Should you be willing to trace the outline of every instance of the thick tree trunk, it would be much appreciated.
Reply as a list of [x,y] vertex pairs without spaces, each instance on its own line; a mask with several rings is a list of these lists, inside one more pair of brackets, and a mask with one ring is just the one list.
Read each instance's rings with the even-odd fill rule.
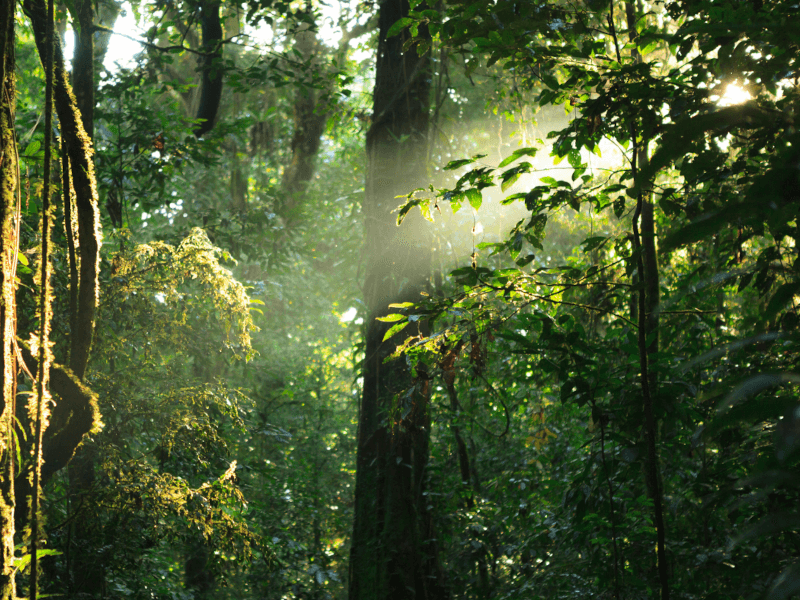
[[[95,312],[98,296],[99,250],[99,217],[92,145],[83,123],[64,65],[63,55],[60,43],[56,40],[54,50],[55,105],[61,132],[69,158],[75,195],[79,236],[80,276],[76,330],[72,332],[70,366],[77,378],[83,379],[88,362],[94,328]],[[46,56],[45,36],[46,24],[46,12],[43,0],[24,0],[23,9],[30,18],[40,56]]]
[[222,93],[223,82],[222,75],[222,39],[223,33],[220,18],[220,2],[216,0],[205,0],[201,5],[202,50],[206,54],[201,60],[200,68],[202,75],[202,79],[199,104],[196,117],[200,122],[196,127],[194,133],[199,138],[212,129],[216,121]]
[[15,223],[18,166],[14,134],[15,72],[15,2],[0,2],[0,47],[2,54],[0,61],[0,242],[0,257],[2,261],[0,311],[0,345],[3,354],[2,369],[2,396],[0,400],[0,462],[2,466],[0,473],[0,533],[2,560],[0,568],[0,599],[4,600],[16,598],[13,561],[15,524],[14,515],[15,508],[13,427],[15,410],[16,362],[13,344],[16,336],[15,301],[15,281],[14,270],[17,259],[17,239]]
[[90,139],[93,139],[94,94],[95,90],[94,73],[94,35],[92,30],[94,25],[94,17],[93,0],[75,0],[75,6],[79,29],[75,36],[75,50],[73,60],[72,81],[78,107],[86,133]]
[[[83,1],[76,3],[81,29],[76,50],[76,61],[73,75],[80,94],[77,99],[69,82],[60,43],[54,45],[54,64],[55,106],[66,156],[63,160],[69,160],[72,186],[74,190],[77,227],[76,251],[80,258],[77,282],[72,276],[71,285],[77,292],[70,321],[72,325],[69,364],[72,373],[64,370],[62,379],[66,386],[59,392],[51,426],[44,440],[44,457],[43,478],[68,464],[85,434],[91,430],[99,418],[96,400],[81,384],[87,368],[93,335],[98,294],[99,248],[99,216],[91,137],[94,103],[94,55],[91,34],[93,15],[91,4]],[[46,20],[44,2],[40,0],[24,0],[23,7],[31,22],[40,57],[46,56]],[[96,592],[102,589],[102,565],[82,555],[75,563],[76,570],[92,587],[80,591]],[[77,467],[84,479],[80,485],[88,489],[94,464],[90,461]],[[19,504],[31,491],[24,473],[17,477]],[[70,202],[68,189],[63,196]],[[92,525],[90,520],[80,526]]]
[[390,303],[419,300],[422,289],[426,286],[430,268],[430,241],[411,222],[398,229],[393,211],[399,202],[395,197],[424,183],[430,85],[430,56],[418,56],[415,48],[404,49],[405,35],[387,39],[386,34],[391,25],[409,13],[406,0],[385,0],[380,4],[379,39],[372,125],[367,136],[368,169],[365,202],[367,273],[364,292],[368,310],[363,394],[359,418],[354,528],[352,541],[349,600],[435,599],[448,597],[439,569],[424,490],[430,425],[428,379],[424,373],[412,373],[404,360],[383,361],[406,336],[425,332],[406,330],[383,342],[388,325],[375,319],[395,310],[387,308]]

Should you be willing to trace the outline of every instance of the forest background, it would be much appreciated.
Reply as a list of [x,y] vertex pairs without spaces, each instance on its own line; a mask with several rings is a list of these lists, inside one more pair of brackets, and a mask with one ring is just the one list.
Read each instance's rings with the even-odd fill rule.
[[[2,376],[0,515],[3,598],[351,598],[788,598],[800,592],[798,347],[800,138],[796,128],[799,31],[794,1],[710,0],[656,2],[503,0],[344,2],[169,0],[136,3],[26,0],[0,7],[1,92]],[[128,57],[113,53],[129,37],[138,41]]]

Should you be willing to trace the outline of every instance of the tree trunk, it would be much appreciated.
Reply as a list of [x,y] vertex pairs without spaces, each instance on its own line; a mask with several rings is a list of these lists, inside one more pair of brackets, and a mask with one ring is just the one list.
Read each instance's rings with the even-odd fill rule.
[[[316,157],[318,153],[327,118],[317,107],[317,92],[312,86],[300,83],[296,86],[294,110],[294,130],[291,143],[292,157],[281,182],[285,197],[281,212],[288,229],[297,222],[307,187],[314,174]],[[301,24],[296,34],[294,49],[310,70],[321,68],[320,61],[315,58],[320,46],[316,36],[316,28],[308,24]]]
[[[386,600],[435,599],[448,597],[438,565],[425,492],[425,475],[430,425],[428,379],[426,373],[412,373],[404,360],[384,361],[408,335],[425,334],[424,327],[415,323],[387,341],[382,341],[389,325],[375,319],[395,310],[387,308],[390,303],[419,300],[428,279],[430,267],[430,241],[420,227],[408,222],[398,229],[393,211],[399,203],[396,197],[424,183],[430,85],[430,59],[426,52],[421,58],[414,48],[403,49],[408,33],[387,39],[386,33],[392,24],[409,13],[407,0],[385,0],[380,4],[378,53],[372,124],[366,140],[368,163],[365,204],[367,270],[364,295],[368,309],[365,358],[363,370],[364,387],[359,416],[355,510],[350,569],[349,600]],[[420,27],[420,37],[427,37],[427,31]]]
[[194,131],[195,136],[199,138],[212,129],[216,121],[222,93],[223,82],[222,75],[222,40],[223,32],[219,12],[221,3],[217,0],[205,0],[201,5],[202,50],[204,55],[200,62],[200,67],[202,78],[199,106],[195,117],[199,122]]
[[15,409],[16,367],[14,344],[16,333],[15,302],[15,279],[14,270],[17,259],[17,237],[14,219],[17,203],[17,159],[14,132],[15,76],[15,1],[0,2],[0,46],[2,53],[0,64],[0,239],[2,243],[0,254],[2,261],[0,311],[0,343],[3,355],[2,368],[2,396],[0,400],[0,462],[2,466],[0,473],[0,538],[2,542],[2,565],[0,569],[0,600],[16,599],[13,562],[15,525],[14,516],[15,505],[13,428]]
[[94,12],[92,0],[75,0],[75,9],[79,30],[75,36],[75,46],[72,69],[72,82],[78,108],[80,112],[85,131],[89,138],[93,140],[93,120],[95,102],[94,97],[95,88],[94,71],[94,35],[92,30],[94,25]]

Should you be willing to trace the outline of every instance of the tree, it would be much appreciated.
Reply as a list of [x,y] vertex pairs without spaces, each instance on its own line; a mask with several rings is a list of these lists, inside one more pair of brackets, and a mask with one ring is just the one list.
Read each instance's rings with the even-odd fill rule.
[[[366,139],[368,164],[364,214],[365,218],[367,266],[364,298],[368,307],[363,392],[359,414],[355,507],[350,572],[350,600],[422,597],[444,598],[448,595],[438,564],[437,549],[425,495],[430,426],[429,383],[425,371],[397,361],[386,363],[396,346],[412,333],[398,333],[387,316],[390,307],[416,301],[427,286],[430,272],[430,242],[424,230],[396,230],[394,214],[396,196],[424,178],[430,95],[430,61],[424,28],[419,31],[421,46],[411,47],[409,35],[393,36],[392,26],[408,15],[409,5],[405,0],[391,0],[380,4],[378,53],[373,100],[373,117]],[[418,333],[426,331],[423,321],[413,324]]]
[[0,534],[2,541],[2,566],[0,572],[0,595],[4,600],[16,598],[14,555],[14,519],[15,501],[14,478],[15,469],[14,462],[16,359],[14,348],[16,337],[15,295],[16,287],[13,269],[16,264],[17,238],[14,219],[17,213],[17,194],[18,170],[13,116],[15,109],[15,2],[5,2],[0,9],[0,49],[2,56],[0,63],[0,157],[0,235],[2,259],[2,307],[0,311],[0,341],[3,353],[2,376],[2,409],[0,413],[0,434],[2,438],[0,449],[3,468],[0,495]]

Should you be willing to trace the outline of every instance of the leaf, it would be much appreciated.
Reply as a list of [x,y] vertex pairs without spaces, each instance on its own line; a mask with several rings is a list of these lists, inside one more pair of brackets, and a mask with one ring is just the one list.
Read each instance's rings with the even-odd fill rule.
[[456,160],[448,162],[444,169],[445,170],[454,170],[472,163],[476,160],[473,158],[471,159],[464,159]]
[[[25,554],[25,555],[13,558],[13,565],[20,571],[24,570],[30,564],[32,556],[31,554]],[[36,553],[38,559],[39,559],[45,556],[54,556],[61,555],[63,552],[53,549],[38,549]]]
[[526,156],[535,157],[537,150],[536,148],[527,147],[525,148],[521,148],[515,151],[509,156],[502,161],[498,166],[498,168],[502,168],[510,164],[521,157]]
[[419,199],[415,199],[407,202],[400,208],[398,212],[397,223],[398,226],[401,225],[408,213],[413,207],[418,206],[424,202],[428,202]]
[[693,142],[705,138],[706,132],[715,131],[722,133],[735,127],[754,128],[764,125],[774,124],[776,117],[761,109],[754,100],[745,103],[702,114],[683,120],[668,128],[662,136],[660,144],[649,163],[639,171],[634,187],[628,190],[628,194],[635,198],[640,191],[649,189],[656,175],[675,160],[686,155],[688,146]]
[[479,210],[481,206],[482,202],[482,195],[480,191],[474,188],[472,188],[466,191],[466,196],[469,203],[475,211]]
[[41,142],[38,140],[33,140],[27,147],[24,153],[25,156],[30,157],[35,157],[39,151],[41,147]]
[[580,210],[580,199],[577,195],[571,194],[568,198],[568,203],[571,208],[577,212],[581,211]]
[[762,374],[754,376],[748,379],[729,394],[723,402],[717,409],[717,413],[722,413],[728,410],[733,406],[749,396],[757,394],[765,389],[785,383],[800,383],[800,376],[792,373],[779,373],[775,374]]
[[586,239],[580,244],[584,246],[584,251],[589,252],[603,245],[607,242],[609,238],[602,236],[595,236]]
[[386,341],[403,329],[409,325],[409,320],[404,322],[398,323],[392,326],[386,333],[382,341]]
[[504,174],[503,179],[501,183],[501,191],[504,192],[518,180],[521,174],[522,173],[516,172],[517,173]]
[[402,303],[393,303],[389,304],[389,308],[400,308],[400,309],[413,307],[415,303],[411,302],[404,302]]
[[393,322],[400,321],[406,319],[405,315],[395,313],[382,317],[376,318],[376,320],[384,322]]
[[400,19],[391,26],[386,35],[387,38],[390,38],[398,34],[404,29],[413,23],[415,20],[409,17],[405,17]]

